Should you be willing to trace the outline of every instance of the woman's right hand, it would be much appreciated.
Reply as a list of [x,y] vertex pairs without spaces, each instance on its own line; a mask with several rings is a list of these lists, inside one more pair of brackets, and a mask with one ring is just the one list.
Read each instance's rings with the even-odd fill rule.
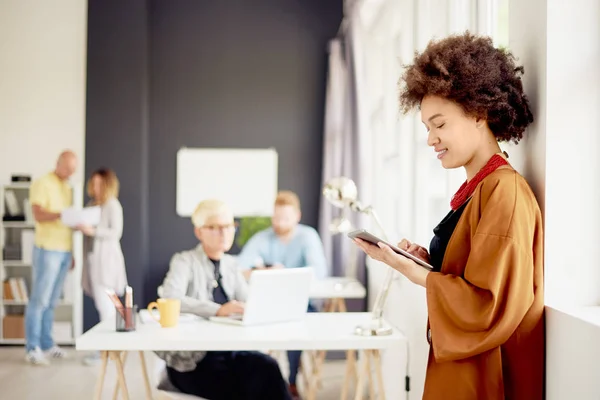
[[232,314],[243,314],[244,312],[244,303],[236,301],[237,300],[232,300],[222,305],[219,309],[216,314],[218,316],[228,316]]
[[406,239],[401,239],[403,240],[397,244],[398,248],[404,250],[425,262],[428,263],[430,262],[430,257],[428,251],[423,247],[417,244],[411,242]]

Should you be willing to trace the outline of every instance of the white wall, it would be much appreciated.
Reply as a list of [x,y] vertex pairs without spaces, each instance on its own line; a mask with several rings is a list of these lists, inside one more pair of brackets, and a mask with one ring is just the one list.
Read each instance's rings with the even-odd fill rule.
[[87,17],[87,0],[56,0],[50,1],[28,0],[0,0],[0,183],[8,182],[12,173],[27,173],[36,177],[53,169],[58,155],[65,147],[74,150],[80,158],[80,168],[73,178],[73,182],[80,182],[82,178],[84,157]]
[[600,382],[598,376],[598,360],[600,360],[600,319],[599,321],[600,311],[597,307],[589,310],[592,318],[586,318],[578,313],[560,311],[547,306],[546,313],[546,329],[547,347],[546,370],[546,400],[596,400],[600,398]]
[[[71,149],[79,156],[79,168],[71,179],[75,190],[75,205],[81,205],[83,200],[84,167],[87,23],[87,0],[0,0],[0,184],[8,183],[12,174],[21,173],[31,175],[35,178],[54,169],[57,157],[62,150]],[[75,270],[68,275],[65,285],[73,289],[73,320],[75,337],[82,333],[82,296],[80,282],[82,237],[78,232],[74,237]]]
[[[548,0],[547,78],[548,82],[546,146],[546,233],[547,305],[598,305],[600,301],[600,269],[596,263],[600,258],[600,231],[597,226],[600,221],[600,158],[597,151],[600,147],[600,78],[598,72],[600,61],[600,27],[598,23],[600,4],[597,0],[579,0],[566,4],[559,0]],[[565,239],[574,244],[574,251],[563,251]]]
[[[531,99],[536,121],[528,131],[525,146],[519,145],[515,151],[518,166],[533,187],[545,211],[546,267],[546,304],[561,307],[596,305],[600,303],[600,269],[591,261],[600,258],[600,232],[597,227],[600,216],[599,162],[595,150],[600,144],[600,138],[595,127],[600,123],[600,80],[595,66],[600,62],[600,31],[596,17],[600,12],[600,4],[594,0],[581,0],[568,6],[559,0],[533,0],[525,3],[512,1],[510,9],[510,46],[525,67],[525,88]],[[575,251],[564,251],[565,243],[572,243]]]
[[[600,254],[600,231],[597,227],[600,220],[600,167],[596,151],[600,144],[598,129],[600,122],[600,80],[597,70],[600,60],[600,30],[597,23],[600,5],[596,0],[581,0],[567,4],[560,0],[531,0],[527,2],[510,0],[510,46],[525,67],[525,86],[533,105],[536,122],[528,132],[531,138],[520,151],[518,158],[522,168],[544,207],[545,227],[545,261],[547,318],[546,365],[547,399],[596,399],[600,397],[600,381],[592,372],[600,355],[600,327],[597,323],[600,309],[585,307],[598,305],[600,301],[600,269],[597,264]],[[581,309],[586,309],[596,318],[582,318]]]

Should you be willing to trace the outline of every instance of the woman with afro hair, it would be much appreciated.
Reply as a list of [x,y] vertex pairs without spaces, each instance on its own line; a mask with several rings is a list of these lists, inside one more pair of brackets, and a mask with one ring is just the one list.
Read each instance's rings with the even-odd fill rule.
[[401,79],[400,105],[404,113],[419,107],[422,121],[428,131],[427,140],[445,169],[464,167],[467,179],[452,198],[449,213],[434,230],[429,250],[405,240],[398,245],[433,265],[432,272],[395,253],[386,244],[371,245],[357,239],[357,244],[370,256],[394,268],[416,284],[425,287],[428,310],[427,338],[430,348],[423,399],[434,400],[509,399],[538,400],[544,397],[544,362],[543,237],[542,216],[534,194],[522,176],[513,169],[497,143],[504,141],[518,142],[533,118],[521,81],[523,68],[515,65],[514,57],[506,50],[494,48],[491,39],[466,33],[431,42],[406,69]]

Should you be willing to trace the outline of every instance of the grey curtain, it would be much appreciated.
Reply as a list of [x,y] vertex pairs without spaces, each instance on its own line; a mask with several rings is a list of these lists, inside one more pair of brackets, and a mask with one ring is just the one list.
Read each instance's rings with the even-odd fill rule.
[[[362,200],[362,193],[367,189],[363,186],[365,180],[360,168],[360,161],[365,159],[364,148],[365,135],[361,127],[359,100],[360,93],[356,61],[358,57],[352,28],[348,27],[343,37],[332,40],[329,47],[329,66],[326,97],[324,133],[323,169],[322,180],[323,185],[332,177],[343,176],[353,179],[358,188],[359,200]],[[352,266],[356,266],[356,278],[366,284],[365,257],[344,234],[332,234],[329,228],[331,221],[342,214],[350,220],[356,229],[367,226],[364,215],[334,207],[321,195],[319,226],[319,232],[323,241],[326,254],[333,276],[347,276],[352,274]]]

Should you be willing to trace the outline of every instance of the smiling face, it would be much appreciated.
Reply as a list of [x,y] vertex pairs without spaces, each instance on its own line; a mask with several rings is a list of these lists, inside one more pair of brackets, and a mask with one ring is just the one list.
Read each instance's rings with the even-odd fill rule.
[[450,169],[468,166],[473,160],[487,137],[483,128],[483,121],[466,115],[458,104],[443,98],[435,96],[425,96],[421,103],[421,118],[428,131],[428,145],[433,147],[444,168]]

